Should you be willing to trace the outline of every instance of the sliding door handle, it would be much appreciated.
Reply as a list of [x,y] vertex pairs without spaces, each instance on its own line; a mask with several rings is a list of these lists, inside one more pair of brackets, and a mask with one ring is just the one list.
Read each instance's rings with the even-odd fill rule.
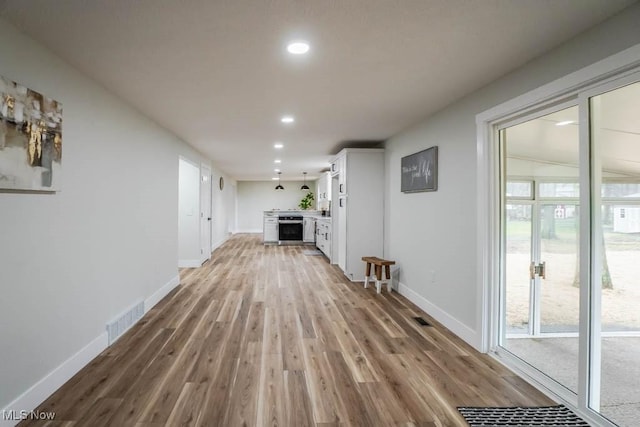
[[541,262],[543,263],[535,265],[535,262],[531,262],[530,265],[529,269],[530,275],[530,279],[534,279],[536,275],[542,278],[542,279],[546,279],[546,262]]

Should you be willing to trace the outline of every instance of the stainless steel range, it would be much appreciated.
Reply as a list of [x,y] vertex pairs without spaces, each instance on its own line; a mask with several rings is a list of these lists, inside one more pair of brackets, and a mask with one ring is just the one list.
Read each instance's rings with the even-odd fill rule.
[[278,228],[279,243],[303,243],[303,216],[299,215],[279,215]]

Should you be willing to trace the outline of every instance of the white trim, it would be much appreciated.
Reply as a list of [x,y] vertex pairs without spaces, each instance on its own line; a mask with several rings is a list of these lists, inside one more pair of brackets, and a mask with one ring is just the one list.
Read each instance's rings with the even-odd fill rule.
[[180,278],[178,274],[167,283],[155,292],[144,301],[144,308],[145,314],[151,309],[159,302],[176,287],[180,284]]
[[216,242],[212,245],[211,252],[218,248],[223,244],[229,239],[229,236],[226,236]]
[[178,260],[178,267],[181,268],[197,268],[201,266],[202,265],[202,261],[197,259],[185,259],[187,260],[180,259],[182,260]]
[[245,233],[263,233],[263,229],[261,228],[259,229],[239,229],[234,232],[234,234]]
[[[35,410],[40,404],[57,390],[105,349],[107,348],[108,341],[107,332],[105,331],[68,359],[40,380],[3,409],[3,411],[28,411]],[[13,421],[5,420],[0,417],[0,427],[12,427],[18,424],[19,420]]]
[[[600,401],[600,375],[590,368],[599,360],[600,351],[598,346],[598,359],[594,359],[591,345],[593,341],[591,334],[594,319],[594,315],[600,316],[592,311],[592,277],[599,277],[592,275],[591,264],[592,266],[591,251],[594,242],[600,242],[593,239],[592,231],[597,223],[592,220],[593,204],[592,199],[595,194],[592,187],[592,177],[591,130],[591,117],[588,100],[582,93],[579,98],[579,144],[580,156],[579,160],[580,180],[580,203],[581,207],[579,221],[580,232],[579,239],[579,272],[580,278],[579,301],[578,387],[578,408],[586,408],[590,406],[589,402],[596,398]],[[594,394],[589,390],[593,390]]]
[[[213,238],[213,225],[212,220],[204,221],[205,214],[208,214],[208,218],[213,218],[213,171],[209,163],[201,162],[199,168],[199,239],[199,245],[201,249],[201,265],[210,259],[212,250],[207,253],[207,246],[211,246]],[[203,185],[203,177],[207,178],[209,190],[208,194],[209,200],[208,206],[203,206],[203,187],[205,190],[207,185]],[[203,245],[202,239],[203,231],[208,225],[209,230],[208,237],[209,245]],[[204,211],[208,209],[208,213]]]
[[477,349],[480,349],[480,340],[481,336],[476,332],[445,311],[438,307],[400,281],[398,285],[397,291],[435,319],[460,338]]

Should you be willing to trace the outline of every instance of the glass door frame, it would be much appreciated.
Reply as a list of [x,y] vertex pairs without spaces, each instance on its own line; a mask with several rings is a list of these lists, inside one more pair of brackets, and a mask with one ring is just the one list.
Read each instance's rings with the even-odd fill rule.
[[[589,368],[599,362],[599,337],[593,334],[599,321],[600,296],[593,289],[591,278],[598,277],[598,264],[594,262],[602,250],[591,242],[598,242],[600,230],[592,225],[601,217],[593,208],[599,205],[600,194],[590,171],[598,171],[591,152],[590,98],[614,89],[640,80],[640,45],[637,45],[558,80],[478,114],[476,118],[477,131],[478,272],[478,322],[482,330],[477,347],[495,357],[553,398],[568,405],[590,423],[603,426],[615,426],[593,409],[591,403],[599,398],[599,372]],[[508,124],[525,121],[543,115],[542,111],[557,110],[565,103],[577,103],[579,110],[579,165],[589,167],[581,167],[579,180],[581,188],[579,202],[580,208],[580,306],[579,379],[577,396],[500,347],[501,312],[504,302],[499,288],[503,269],[502,260],[503,237],[501,201],[500,158],[498,130]]]
[[[603,201],[602,194],[602,185],[605,181],[602,176],[601,158],[596,152],[598,144],[593,143],[591,99],[595,97],[631,84],[640,82],[640,70],[607,81],[583,91],[579,94],[580,110],[580,121],[585,124],[585,132],[581,134],[581,145],[586,144],[589,150],[588,156],[585,160],[589,166],[590,174],[586,179],[590,194],[589,201],[589,219],[591,223],[586,225],[585,229],[581,228],[582,235],[588,236],[589,242],[588,247],[580,247],[581,256],[589,256],[588,268],[583,279],[581,272],[581,280],[588,280],[589,285],[586,294],[581,301],[581,319],[584,315],[585,321],[581,321],[581,332],[587,332],[587,339],[585,343],[581,343],[580,351],[584,353],[586,357],[581,357],[580,373],[585,383],[581,389],[586,391],[579,401],[579,406],[591,411],[599,411],[600,407],[602,364],[601,356],[602,350],[602,297],[601,280],[590,280],[602,277],[602,261],[605,249],[599,242],[604,242],[602,223],[602,206],[612,203],[612,199]],[[583,300],[585,305],[583,314]]]
[[[506,231],[506,206],[509,202],[530,203],[532,207],[531,244],[531,261],[539,260],[541,255],[540,228],[540,207],[550,202],[559,203],[565,202],[583,207],[584,185],[583,181],[586,169],[586,178],[589,179],[588,168],[582,167],[583,155],[582,126],[584,122],[580,116],[578,159],[579,178],[542,178],[537,180],[533,177],[512,177],[516,181],[528,180],[533,182],[533,194],[529,200],[507,199],[506,184],[509,176],[502,176],[506,169],[505,134],[507,129],[556,112],[574,107],[580,108],[580,101],[577,93],[548,102],[543,106],[525,111],[513,118],[493,123],[491,129],[495,150],[493,155],[497,156],[496,168],[493,172],[495,181],[494,190],[495,215],[492,219],[497,225],[495,231],[498,243],[496,250],[498,273],[498,283],[494,285],[493,297],[497,303],[493,316],[497,316],[495,324],[499,328],[493,332],[490,351],[527,378],[532,379],[570,405],[579,406],[578,397],[581,391],[582,372],[578,366],[578,394],[574,392],[514,354],[504,347],[507,338],[506,329]],[[537,324],[529,325],[532,337],[540,337],[546,335],[541,333],[541,287],[540,278],[536,276],[530,283],[529,317]],[[581,185],[579,197],[568,198],[540,197],[540,184],[547,182],[577,182]],[[582,280],[582,272],[584,268],[581,242],[579,250],[580,270],[580,283],[587,283]],[[579,233],[583,232],[582,226],[589,209],[580,209],[580,226]],[[583,342],[585,336],[579,323],[579,361]],[[584,286],[580,286],[580,305],[579,318],[582,319],[582,296]]]

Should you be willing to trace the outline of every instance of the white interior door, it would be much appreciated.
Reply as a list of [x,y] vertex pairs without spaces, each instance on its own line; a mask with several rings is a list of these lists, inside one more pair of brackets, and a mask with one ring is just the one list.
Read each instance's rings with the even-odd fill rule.
[[200,235],[201,261],[204,262],[210,259],[211,255],[212,218],[212,196],[211,173],[211,169],[205,165],[201,165],[200,172]]
[[182,268],[193,268],[201,265],[200,227],[200,220],[199,216],[200,208],[200,169],[198,165],[185,158],[179,157],[179,164],[178,219],[178,266]]

